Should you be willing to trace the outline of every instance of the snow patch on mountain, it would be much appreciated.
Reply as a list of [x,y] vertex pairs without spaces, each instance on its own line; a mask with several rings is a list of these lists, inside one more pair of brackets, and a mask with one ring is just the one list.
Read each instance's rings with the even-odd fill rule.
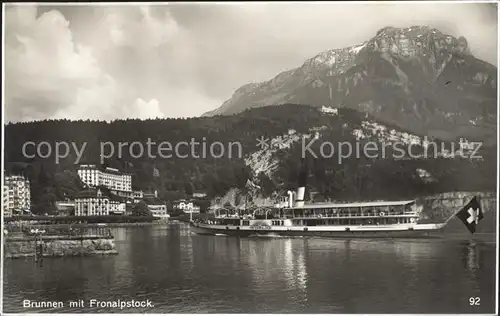
[[349,49],[350,52],[356,54],[360,52],[365,46],[366,48],[366,43],[367,45],[366,41],[365,43],[359,45],[353,46]]

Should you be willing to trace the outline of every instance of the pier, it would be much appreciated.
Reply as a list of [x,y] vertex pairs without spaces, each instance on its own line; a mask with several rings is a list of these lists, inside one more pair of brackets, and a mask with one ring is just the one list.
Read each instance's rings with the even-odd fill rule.
[[10,223],[4,226],[4,258],[17,258],[34,257],[35,261],[38,261],[45,257],[85,256],[117,254],[113,236],[110,229],[106,227],[86,227],[82,224],[78,225],[34,225],[22,223]]

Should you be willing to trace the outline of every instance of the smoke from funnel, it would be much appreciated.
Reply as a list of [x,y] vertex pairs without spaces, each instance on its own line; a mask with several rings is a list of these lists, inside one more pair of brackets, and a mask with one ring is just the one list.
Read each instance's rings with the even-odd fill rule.
[[307,165],[307,161],[304,159],[302,159],[298,177],[298,186],[301,187],[305,187],[307,184],[308,170]]
[[296,200],[296,207],[302,207],[304,204],[305,186],[306,188],[308,173],[307,162],[304,158],[301,161],[301,168],[299,172],[298,185]]

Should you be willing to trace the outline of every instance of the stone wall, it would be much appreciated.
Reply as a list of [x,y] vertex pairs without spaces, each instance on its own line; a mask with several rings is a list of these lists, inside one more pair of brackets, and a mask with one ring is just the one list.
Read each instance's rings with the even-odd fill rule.
[[[114,238],[95,236],[86,236],[82,237],[78,236],[46,236],[42,241],[43,257],[83,256],[116,254],[118,253],[115,247]],[[18,258],[35,256],[35,240],[31,237],[6,237],[4,247],[4,258]]]
[[[431,222],[436,223],[443,222],[467,204],[474,196],[478,196],[484,215],[484,219],[478,226],[477,233],[496,233],[497,207],[497,202],[496,193],[492,192],[449,192],[436,195],[422,197],[417,200],[417,204],[422,205],[423,208],[419,222]],[[445,229],[451,231],[462,231],[466,229],[461,222],[455,218],[452,218]]]

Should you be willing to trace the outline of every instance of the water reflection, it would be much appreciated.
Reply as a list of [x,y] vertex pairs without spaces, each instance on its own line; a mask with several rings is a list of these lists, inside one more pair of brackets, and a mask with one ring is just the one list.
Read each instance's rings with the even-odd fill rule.
[[[437,240],[343,240],[308,238],[287,238],[265,239],[191,235],[187,226],[180,224],[162,226],[118,228],[113,230],[119,255],[88,258],[46,259],[38,265],[31,260],[5,260],[4,303],[6,312],[31,312],[22,309],[22,299],[55,300],[63,301],[94,298],[119,299],[151,299],[156,306],[149,312],[162,313],[406,313],[469,313],[468,297],[473,296],[481,297],[481,305],[473,310],[479,313],[492,313],[494,309],[495,251],[494,245],[477,242]],[[86,308],[85,312],[120,312],[116,310]],[[148,311],[129,309],[121,312],[143,312]]]
[[394,240],[386,239],[362,240],[360,239],[356,240],[350,239],[346,240],[322,239],[309,239],[308,244],[311,252],[319,252],[328,250],[344,257],[346,262],[349,262],[354,255],[355,259],[358,255],[369,256],[389,256],[406,264],[415,266],[422,259],[435,257],[442,249],[442,244],[432,240],[429,241],[425,240],[418,241],[412,240]]
[[182,261],[183,262],[189,265],[189,271],[193,271],[192,270],[194,266],[194,255],[192,243],[192,237],[189,230],[188,228],[185,236],[184,239],[186,239],[185,245],[183,251],[181,252],[185,253],[184,257]]
[[470,241],[469,244],[464,247],[464,259],[466,267],[470,272],[474,274],[479,267],[479,256],[480,252],[479,247],[475,241]]
[[[286,276],[287,286],[299,290],[304,300],[307,300],[307,272],[304,254],[302,252],[294,253],[293,248],[292,239],[288,239],[284,241],[284,260],[283,258],[284,264],[284,275]],[[303,243],[307,243],[306,239]]]

